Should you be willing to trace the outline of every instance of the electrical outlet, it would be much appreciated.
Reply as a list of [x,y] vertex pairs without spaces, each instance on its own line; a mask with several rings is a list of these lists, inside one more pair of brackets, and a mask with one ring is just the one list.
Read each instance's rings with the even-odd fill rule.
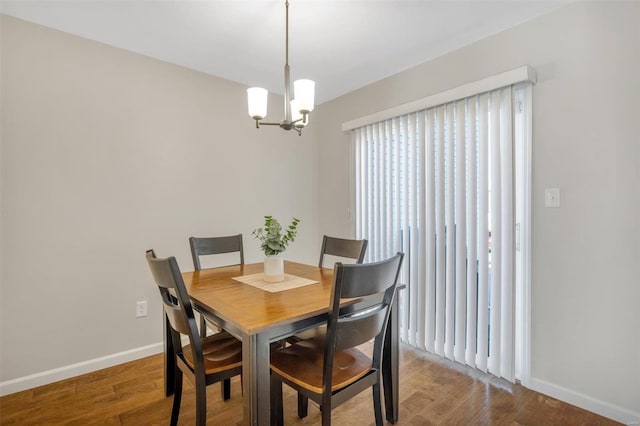
[[545,188],[545,207],[558,208],[560,207],[560,188]]
[[147,301],[138,301],[136,304],[136,317],[138,318],[147,316],[148,313],[147,308]]

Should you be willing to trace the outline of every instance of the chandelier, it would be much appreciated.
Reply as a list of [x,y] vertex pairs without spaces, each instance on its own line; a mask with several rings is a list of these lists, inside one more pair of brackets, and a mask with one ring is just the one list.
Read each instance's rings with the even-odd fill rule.
[[289,5],[288,0],[285,1],[286,17],[285,46],[284,86],[284,119],[278,123],[274,122],[262,122],[267,114],[268,91],[264,88],[254,87],[247,89],[248,99],[248,113],[255,121],[257,129],[262,125],[276,125],[285,130],[295,130],[300,135],[302,130],[308,123],[308,116],[314,107],[314,95],[315,81],[304,79],[297,80],[293,83],[295,95],[295,99],[291,99],[290,70],[288,61],[289,51]]

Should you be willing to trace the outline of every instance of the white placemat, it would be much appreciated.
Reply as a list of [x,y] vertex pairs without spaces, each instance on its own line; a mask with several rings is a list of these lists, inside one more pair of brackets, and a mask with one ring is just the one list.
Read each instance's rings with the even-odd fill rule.
[[313,280],[288,274],[285,274],[284,280],[280,282],[268,282],[263,280],[263,273],[259,273],[255,274],[236,277],[232,279],[253,286],[262,290],[274,293],[313,284],[319,282]]

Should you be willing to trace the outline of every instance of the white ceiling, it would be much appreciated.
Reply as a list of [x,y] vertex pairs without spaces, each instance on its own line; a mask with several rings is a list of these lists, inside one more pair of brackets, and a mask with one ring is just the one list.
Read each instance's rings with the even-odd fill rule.
[[[316,81],[316,102],[321,103],[553,10],[571,0],[504,0],[500,1],[474,0],[409,1],[405,0],[290,0],[290,63],[292,81],[299,78],[309,78]],[[250,86],[260,86],[282,95],[283,89],[285,1],[261,0],[157,1],[143,0],[1,1],[2,13],[231,80]]]

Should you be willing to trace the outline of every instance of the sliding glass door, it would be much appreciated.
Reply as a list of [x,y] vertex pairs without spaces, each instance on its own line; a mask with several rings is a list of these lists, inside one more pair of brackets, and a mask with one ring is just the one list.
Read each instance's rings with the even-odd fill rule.
[[530,84],[505,87],[354,129],[353,145],[354,197],[356,237],[369,239],[368,261],[380,260],[402,250],[406,255],[401,278],[408,288],[401,293],[402,339],[411,345],[513,381],[521,376],[526,323],[524,302],[527,290],[521,286],[527,275],[528,222],[530,167]]

